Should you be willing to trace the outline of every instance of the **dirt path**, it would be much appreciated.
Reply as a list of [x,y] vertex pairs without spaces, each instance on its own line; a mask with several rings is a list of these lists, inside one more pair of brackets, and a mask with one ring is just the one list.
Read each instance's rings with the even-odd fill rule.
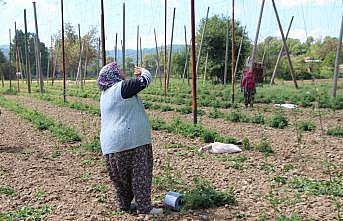
[[[180,151],[164,148],[165,144],[176,143],[181,143],[193,146],[200,146],[204,144],[199,141],[187,139],[183,137],[161,131],[153,131],[153,141],[155,162],[154,175],[160,175],[164,172],[163,168],[169,161],[175,172],[180,172],[181,178],[189,182],[194,177],[198,175],[211,181],[218,189],[224,189],[234,186],[238,203],[234,206],[224,207],[202,211],[191,212],[181,215],[174,213],[167,218],[176,220],[187,218],[198,219],[201,214],[206,213],[212,218],[216,217],[219,220],[243,217],[248,220],[255,220],[264,214],[270,217],[275,217],[277,211],[274,211],[270,201],[266,200],[266,196],[271,192],[277,195],[277,197],[287,197],[294,202],[289,205],[285,203],[278,206],[279,210],[278,213],[285,214],[296,212],[305,217],[321,220],[332,220],[335,215],[335,208],[330,197],[322,196],[310,196],[302,194],[295,194],[296,191],[290,189],[286,186],[275,187],[271,181],[275,176],[281,175],[287,178],[301,175],[310,178],[320,178],[327,177],[321,168],[322,162],[321,152],[316,151],[320,145],[316,143],[313,148],[305,151],[301,148],[310,148],[310,146],[305,146],[295,147],[291,140],[291,135],[286,132],[280,136],[280,134],[275,135],[277,139],[270,139],[273,143],[273,148],[276,153],[266,158],[263,154],[253,151],[246,151],[235,156],[247,157],[242,170],[238,170],[227,164],[211,159],[211,157],[200,157],[193,153],[179,154]],[[23,97],[7,96],[7,98],[14,100],[26,106],[35,107],[40,111],[64,123],[72,126],[86,133],[95,133],[97,130],[99,118],[94,116],[90,116],[79,111],[68,108],[61,108],[44,101]],[[341,154],[336,154],[339,150],[336,142],[328,152],[331,154],[334,162],[342,163]],[[295,168],[287,173],[283,173],[282,169],[285,164],[292,164]],[[260,168],[263,163],[272,165],[275,170],[267,171]],[[165,194],[154,187],[153,192],[155,197]],[[86,119],[86,126],[79,126],[83,123],[82,119]],[[223,128],[229,125],[225,122]],[[103,167],[97,169],[103,171]]]

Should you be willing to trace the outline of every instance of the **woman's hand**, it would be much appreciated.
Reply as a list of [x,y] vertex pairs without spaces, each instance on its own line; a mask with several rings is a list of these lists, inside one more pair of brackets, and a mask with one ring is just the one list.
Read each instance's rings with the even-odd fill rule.
[[137,66],[136,66],[134,70],[134,75],[137,77],[141,75],[142,73],[142,69],[144,68]]

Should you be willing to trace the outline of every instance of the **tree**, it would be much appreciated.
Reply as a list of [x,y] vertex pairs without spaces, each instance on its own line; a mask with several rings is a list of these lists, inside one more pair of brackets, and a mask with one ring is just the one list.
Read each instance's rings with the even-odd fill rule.
[[[228,19],[230,24],[231,24],[231,19],[228,17],[216,15],[208,19],[207,28],[204,40],[203,41],[203,48],[201,57],[201,61],[199,69],[199,73],[203,73],[206,53],[208,52],[208,65],[207,69],[210,76],[215,78],[219,81],[223,82],[223,78],[225,54],[226,31],[229,27],[229,38],[231,39],[232,32],[231,25],[227,27]],[[241,52],[241,56],[239,60],[238,70],[243,68],[245,61],[251,47],[250,41],[248,37],[246,32],[243,31],[243,27],[241,26],[239,21],[235,21],[235,56],[237,57],[239,47],[239,43],[242,35],[244,35],[244,40],[242,46]],[[203,18],[200,23],[200,25],[196,35],[196,41],[198,48],[200,45],[201,37],[204,27],[206,18]],[[228,61],[228,70],[231,70],[231,56],[229,56]],[[231,55],[231,41],[229,41],[229,55]],[[228,74],[228,79],[231,80],[231,74]]]

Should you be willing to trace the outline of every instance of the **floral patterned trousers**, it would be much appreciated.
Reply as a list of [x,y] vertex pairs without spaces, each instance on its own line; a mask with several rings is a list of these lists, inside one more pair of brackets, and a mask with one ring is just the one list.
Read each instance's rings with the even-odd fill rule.
[[116,189],[117,208],[125,211],[129,210],[131,202],[134,198],[137,205],[137,209],[138,213],[149,213],[152,208],[151,201],[151,188],[152,178],[153,162],[152,145],[148,144],[136,148],[116,153],[105,155],[105,158],[110,178]]

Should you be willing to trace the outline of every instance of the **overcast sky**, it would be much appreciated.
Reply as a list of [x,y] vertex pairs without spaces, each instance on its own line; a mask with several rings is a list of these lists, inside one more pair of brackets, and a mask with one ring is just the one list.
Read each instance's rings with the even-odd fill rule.
[[[122,6],[124,1],[126,5],[126,48],[136,49],[136,33],[137,25],[140,24],[140,33],[142,37],[142,48],[154,47],[154,28],[156,28],[158,42],[160,46],[164,41],[164,0],[104,0],[105,12],[106,48],[111,50],[114,46],[115,33],[118,32],[118,38],[122,40]],[[292,15],[296,16],[289,37],[305,40],[307,36],[313,36],[318,39],[327,36],[338,36],[343,10],[343,0],[275,0],[284,29],[286,30]],[[27,8],[28,32],[35,32],[34,23],[32,0],[5,0],[7,4],[0,6],[1,13],[0,26],[0,45],[8,44],[9,40],[8,28],[12,29],[12,35],[14,31],[14,22],[17,21],[17,29],[23,29],[23,10]],[[92,25],[100,29],[100,0],[64,0],[64,17],[66,22],[68,21],[76,26],[81,23],[81,34],[87,32]],[[61,23],[60,0],[37,0],[37,11],[40,40],[50,45],[50,37],[61,29]],[[187,37],[189,42],[190,36],[190,0],[168,0],[168,44],[170,44],[171,28],[173,8],[176,8],[174,44],[184,44],[184,24],[187,28]],[[261,0],[235,0],[235,18],[245,25],[250,39],[254,39]],[[210,6],[210,15],[217,14],[231,15],[232,11],[231,0],[195,0],[197,25],[201,18],[206,16],[207,7]],[[275,37],[279,34],[274,12],[270,0],[266,0],[259,41],[270,35]]]

